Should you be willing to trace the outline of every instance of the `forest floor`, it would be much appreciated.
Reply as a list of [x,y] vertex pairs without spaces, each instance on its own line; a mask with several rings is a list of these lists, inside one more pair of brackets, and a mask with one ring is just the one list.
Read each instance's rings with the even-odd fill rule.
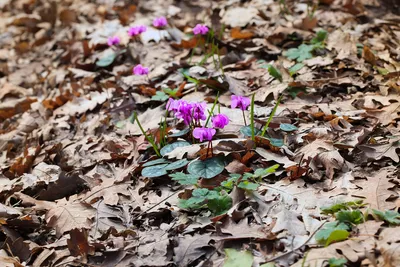
[[[181,1],[65,0],[0,0],[0,266],[222,266],[227,267],[318,266],[400,266],[400,164],[400,17],[393,14],[377,0],[276,1],[272,0]],[[216,129],[216,114],[227,116],[230,122],[222,129]],[[129,28],[144,24],[148,29],[142,33],[128,35]],[[231,95],[245,97],[243,111],[236,107]],[[193,35],[193,28],[198,24],[206,25],[209,33]],[[153,25],[153,19],[165,16],[169,24],[158,28]],[[149,70],[148,75],[136,75],[131,71],[139,64]],[[190,106],[189,123],[181,120],[184,105]],[[166,104],[169,98],[179,101],[177,110]],[[119,38],[114,45],[108,45],[108,39],[115,36]],[[205,131],[201,142],[196,131]]]

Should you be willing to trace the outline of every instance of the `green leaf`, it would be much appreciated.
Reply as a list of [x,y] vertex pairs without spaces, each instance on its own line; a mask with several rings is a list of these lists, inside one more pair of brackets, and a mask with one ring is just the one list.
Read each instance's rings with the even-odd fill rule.
[[151,100],[157,101],[161,101],[163,102],[169,99],[169,96],[162,91],[157,91],[156,94],[151,97]]
[[268,138],[265,138],[269,140],[271,145],[277,147],[282,147],[284,144],[284,139],[271,138],[267,137]]
[[274,263],[270,262],[268,263],[266,263],[259,266],[261,267],[276,267]]
[[305,66],[303,63],[298,63],[294,64],[291,68],[290,66],[289,71],[290,76],[292,76],[298,72],[299,70]]
[[341,210],[335,214],[336,219],[340,222],[345,223],[359,224],[364,222],[365,220],[363,214],[360,210]]
[[287,57],[288,59],[295,60],[298,62],[303,62],[304,60],[313,58],[313,56],[311,52],[314,50],[314,46],[312,45],[302,44],[297,48],[292,48],[283,53],[283,55]]
[[248,181],[243,181],[239,183],[238,186],[240,188],[251,191],[257,190],[257,189],[259,186],[259,184],[250,182]]
[[321,207],[321,210],[323,214],[333,214],[341,210],[346,210],[359,208],[365,206],[365,204],[363,204],[363,200],[356,200],[354,201],[346,202],[334,204],[334,205],[327,207]]
[[268,71],[271,76],[272,76],[276,79],[278,79],[281,83],[282,81],[282,76],[281,72],[272,65],[268,65]]
[[[251,137],[252,135],[252,131],[250,126],[244,126],[240,128],[240,132],[245,136],[243,137]],[[259,129],[255,128],[254,129],[254,134],[257,135],[261,132]]]
[[101,67],[106,67],[112,64],[117,56],[118,54],[113,51],[113,50],[109,50],[105,52],[100,59],[96,62],[96,66]]
[[168,163],[168,161],[166,159],[162,158],[158,159],[150,161],[149,161],[142,165],[144,167],[152,166],[155,165]]
[[167,165],[165,168],[167,170],[173,170],[181,168],[187,165],[190,162],[186,159],[183,159],[176,161]]
[[175,97],[177,92],[178,92],[179,88],[173,89],[168,88],[164,88],[163,91],[170,96]]
[[377,67],[373,67],[378,71],[379,74],[383,75],[387,75],[389,72],[387,69],[379,67],[375,66]]
[[230,178],[227,180],[222,182],[221,185],[221,186],[225,188],[225,189],[232,190],[235,185],[236,184],[238,180],[241,176],[240,174],[230,174]]
[[291,124],[282,123],[281,125],[280,123],[280,129],[284,131],[289,132],[298,130],[299,129],[295,126]]
[[212,178],[221,173],[224,169],[224,164],[220,157],[213,157],[215,158],[210,158],[203,161],[199,160],[192,161],[188,166],[188,172],[191,174],[208,179]]
[[172,137],[180,137],[186,135],[188,132],[189,134],[190,129],[188,128],[185,129],[180,131],[169,135],[167,136]]
[[216,215],[220,215],[225,213],[231,208],[232,204],[232,200],[230,196],[225,194],[226,195],[219,195],[217,198],[209,199],[207,203],[207,207]]
[[253,177],[256,178],[263,178],[270,174],[275,172],[280,166],[279,164],[276,164],[272,166],[265,169],[261,168],[255,170]]
[[344,267],[344,264],[348,263],[347,262],[347,260],[343,258],[330,258],[328,261],[329,267]]
[[346,240],[350,233],[347,231],[351,229],[350,228],[347,224],[334,221],[335,222],[330,222],[325,224],[322,229],[317,232],[315,236],[316,241],[327,246],[331,243]]
[[383,220],[391,225],[399,225],[400,223],[400,213],[391,210],[381,211],[373,209],[373,213],[377,216],[379,217],[379,219]]
[[311,41],[310,40],[311,44],[316,44],[323,43],[327,37],[328,34],[327,31],[323,30],[319,30],[321,31],[318,31],[316,37],[314,37]]
[[198,181],[199,177],[195,175],[190,174],[186,174],[182,172],[177,172],[179,173],[170,174],[169,177],[173,178],[171,179],[178,182],[179,184],[184,185],[196,185]]
[[166,154],[171,152],[177,148],[179,147],[183,147],[191,145],[189,142],[183,141],[179,141],[165,146],[160,150],[160,152],[162,156],[166,155]]
[[186,209],[199,209],[204,207],[206,203],[207,199],[209,201],[213,199],[217,199],[220,196],[219,193],[213,190],[209,190],[206,188],[199,188],[194,190],[193,189],[192,196],[188,199],[187,200],[181,199],[179,201],[179,207]]
[[226,255],[223,267],[251,267],[253,262],[253,256],[251,252],[249,251],[238,251],[234,249],[225,249],[225,253]]
[[156,177],[159,177],[167,174],[167,170],[164,168],[169,165],[167,164],[163,164],[159,165],[156,165],[147,167],[143,169],[142,170],[141,175],[150,178]]

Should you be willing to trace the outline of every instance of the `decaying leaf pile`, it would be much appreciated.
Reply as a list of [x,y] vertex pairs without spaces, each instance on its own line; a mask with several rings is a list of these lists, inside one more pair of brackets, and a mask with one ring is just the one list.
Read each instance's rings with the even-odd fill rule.
[[[389,12],[391,8],[376,0],[344,0],[296,1],[252,0],[200,1],[156,0],[140,1],[106,0],[90,1],[0,0],[0,189],[1,266],[325,266],[400,266],[399,194],[400,112],[400,17]],[[190,198],[194,185],[182,185],[168,175],[153,178],[143,175],[144,164],[157,158],[131,115],[136,111],[143,128],[159,141],[160,137],[159,125],[166,106],[165,88],[176,89],[176,97],[190,101],[205,101],[212,105],[218,93],[221,112],[230,118],[230,125],[218,133],[213,143],[214,153],[228,159],[220,175],[195,180],[196,187],[212,189],[233,174],[253,173],[257,169],[279,165],[275,171],[265,175],[255,191],[236,187],[229,193],[232,203],[228,211],[216,214],[206,208],[193,210],[178,205],[180,200]],[[269,141],[259,141],[255,149],[251,139],[240,131],[243,124],[242,113],[229,107],[231,94],[250,96],[255,94],[255,120],[258,125],[265,125],[278,99],[283,96],[268,128]],[[215,43],[220,51],[220,68],[208,57],[200,64],[205,55],[190,32],[197,23],[204,23],[216,33]],[[205,155],[205,144],[187,144],[169,152],[164,158],[172,162],[182,159],[192,160]],[[360,200],[364,203],[341,214],[324,212],[324,207]],[[129,25],[148,24],[149,30],[132,42],[126,34]],[[107,37],[119,34],[124,49],[115,55],[107,45]],[[132,75],[132,67],[139,63],[150,68],[149,77]],[[151,28],[152,19],[160,16],[167,17],[169,25],[164,29]],[[336,223],[344,214],[355,215],[343,227]],[[177,133],[173,118],[167,118],[169,133]],[[178,137],[168,137],[168,144],[182,139]]]

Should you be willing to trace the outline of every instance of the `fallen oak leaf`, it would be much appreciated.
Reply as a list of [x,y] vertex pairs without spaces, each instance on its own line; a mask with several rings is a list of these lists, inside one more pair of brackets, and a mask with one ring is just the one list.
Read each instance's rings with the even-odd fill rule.
[[89,205],[85,203],[81,202],[69,202],[65,199],[61,199],[63,200],[57,201],[57,206],[49,210],[46,214],[45,218],[48,226],[56,229],[56,236],[59,237],[64,233],[69,231],[75,228],[82,229],[80,228],[91,229],[92,219],[95,215],[95,209]]
[[69,236],[70,234],[70,239],[67,239],[68,248],[71,254],[71,255],[76,257],[79,256],[94,255],[95,249],[95,247],[89,244],[88,241],[88,234],[86,230],[84,229],[80,230],[75,228],[70,231]]
[[249,31],[242,31],[241,32],[240,27],[236,27],[232,29],[230,35],[231,33],[231,37],[235,39],[249,39],[253,37],[254,35],[255,34]]
[[399,155],[395,150],[400,149],[400,136],[396,136],[398,137],[395,137],[386,144],[380,144],[360,145],[356,147],[361,150],[367,158],[376,160],[380,160],[383,157],[387,157],[391,159],[398,164],[399,160],[400,162]]

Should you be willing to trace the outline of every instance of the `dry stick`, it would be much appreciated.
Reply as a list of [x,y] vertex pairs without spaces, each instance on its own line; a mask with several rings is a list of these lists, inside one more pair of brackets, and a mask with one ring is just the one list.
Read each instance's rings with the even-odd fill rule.
[[319,229],[320,229],[325,225],[326,221],[320,225],[308,238],[304,243],[293,249],[287,252],[272,258],[265,261],[265,263],[274,261],[278,259],[294,252],[302,247],[307,244]]
[[133,220],[134,220],[141,216],[145,213],[149,211],[155,207],[159,205],[163,202],[170,198],[171,197],[178,193],[178,189],[177,191],[173,193],[159,202],[155,204],[149,208],[135,216],[134,218],[133,216]]

